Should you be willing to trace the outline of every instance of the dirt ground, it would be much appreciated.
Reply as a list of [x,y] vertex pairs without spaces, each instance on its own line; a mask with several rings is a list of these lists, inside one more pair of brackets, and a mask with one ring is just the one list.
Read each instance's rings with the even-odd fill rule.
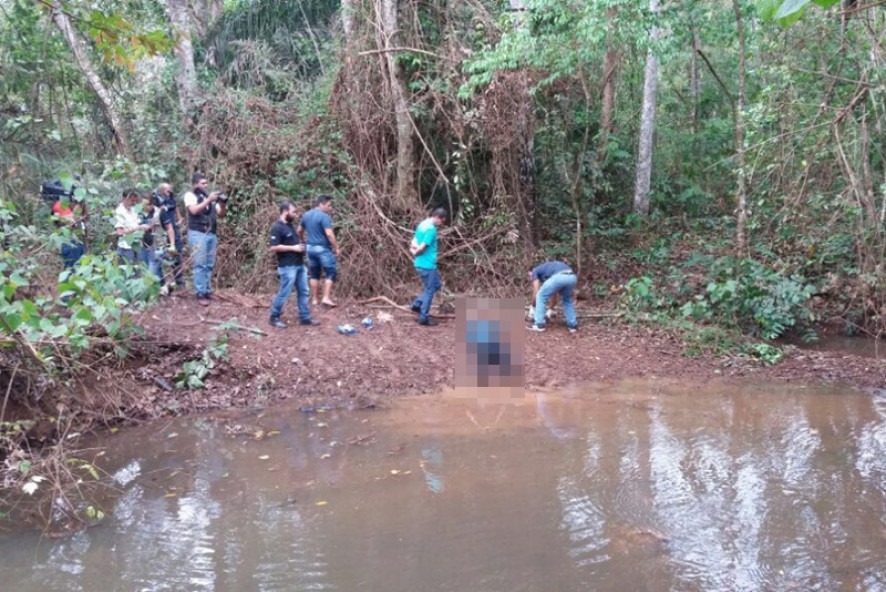
[[[191,297],[176,297],[150,309],[139,320],[154,351],[151,358],[131,369],[130,376],[144,395],[136,398],[144,416],[257,406],[285,399],[302,399],[306,406],[327,405],[366,408],[393,396],[435,393],[454,384],[455,320],[447,319],[436,327],[418,327],[415,316],[384,304],[341,303],[338,308],[313,311],[319,326],[307,327],[296,324],[294,298],[286,305],[283,318],[292,324],[287,330],[269,328],[266,313],[272,295],[245,295],[222,291],[208,308],[200,307]],[[886,360],[829,352],[818,352],[788,347],[785,360],[772,368],[750,359],[686,358],[678,341],[651,328],[584,320],[577,335],[570,335],[561,321],[553,320],[546,333],[526,333],[526,383],[529,388],[562,386],[583,382],[611,382],[631,378],[685,379],[689,383],[714,379],[747,379],[757,381],[837,382],[860,388],[886,388]],[[217,335],[220,322],[233,322],[244,329],[229,330],[229,360],[213,370],[205,389],[185,391],[170,388],[184,361],[195,358]],[[340,335],[335,327],[348,322],[360,330],[355,336]],[[372,315],[376,326],[369,331],[360,327],[360,319]],[[378,319],[386,314],[392,318],[387,323]]]

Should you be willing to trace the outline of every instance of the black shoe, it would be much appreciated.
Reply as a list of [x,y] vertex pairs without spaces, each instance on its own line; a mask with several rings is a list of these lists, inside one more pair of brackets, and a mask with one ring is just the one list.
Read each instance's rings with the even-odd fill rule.
[[308,319],[306,320],[300,320],[299,323],[300,325],[309,326],[315,326],[320,324],[320,322],[312,319]]
[[410,309],[413,313],[420,314],[421,310],[421,307],[418,305],[413,304],[410,308]]
[[428,319],[420,320],[419,319],[418,324],[424,326],[435,326],[439,325],[439,322],[431,318],[426,318]]
[[285,329],[289,326],[287,324],[278,318],[272,317],[269,320],[269,324],[273,327],[280,329]]

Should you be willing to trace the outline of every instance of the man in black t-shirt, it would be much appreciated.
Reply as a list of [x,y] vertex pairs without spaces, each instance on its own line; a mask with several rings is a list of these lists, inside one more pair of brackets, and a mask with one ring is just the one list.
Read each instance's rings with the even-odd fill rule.
[[296,289],[300,325],[314,325],[319,324],[311,318],[308,306],[309,285],[304,260],[305,245],[300,243],[298,235],[292,224],[297,215],[295,207],[290,201],[284,201],[279,204],[280,217],[270,229],[269,249],[277,254],[277,269],[280,280],[280,288],[273,302],[270,312],[270,325],[281,330],[288,325],[280,319],[283,306],[294,288]]

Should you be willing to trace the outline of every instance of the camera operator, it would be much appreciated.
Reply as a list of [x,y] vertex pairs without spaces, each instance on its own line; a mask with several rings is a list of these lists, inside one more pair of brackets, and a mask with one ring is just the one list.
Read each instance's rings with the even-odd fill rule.
[[65,269],[73,267],[85,253],[85,245],[76,235],[76,231],[85,231],[85,223],[89,215],[85,201],[75,201],[72,193],[61,197],[53,203],[52,208],[53,218],[57,227],[67,227],[71,234],[70,239],[61,245],[61,255],[63,263]]
[[211,282],[218,244],[217,233],[217,218],[225,218],[227,209],[227,196],[217,191],[207,192],[208,182],[203,173],[195,173],[192,177],[193,191],[187,192],[183,197],[188,216],[188,241],[194,263],[194,280],[197,302],[203,306],[209,306],[212,294]]
[[175,280],[175,290],[184,290],[183,265],[183,244],[180,229],[184,222],[170,184],[165,182],[158,186],[152,197],[154,205],[159,211],[159,218],[160,224],[167,236],[167,251],[173,263],[173,272]]

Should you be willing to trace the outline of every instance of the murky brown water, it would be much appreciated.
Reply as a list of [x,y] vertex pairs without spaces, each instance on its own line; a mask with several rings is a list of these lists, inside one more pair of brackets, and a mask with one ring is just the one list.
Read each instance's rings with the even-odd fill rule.
[[282,407],[238,421],[245,427],[261,426],[267,436],[261,440],[230,433],[223,423],[194,419],[127,431],[108,439],[109,461],[121,492],[104,523],[61,541],[20,534],[0,538],[3,589],[23,592],[53,590],[236,591],[262,590],[417,591],[581,591],[886,590],[886,396],[796,387],[680,387],[635,383],[527,396],[523,402],[506,404],[431,397],[403,402],[388,411],[309,414]]

